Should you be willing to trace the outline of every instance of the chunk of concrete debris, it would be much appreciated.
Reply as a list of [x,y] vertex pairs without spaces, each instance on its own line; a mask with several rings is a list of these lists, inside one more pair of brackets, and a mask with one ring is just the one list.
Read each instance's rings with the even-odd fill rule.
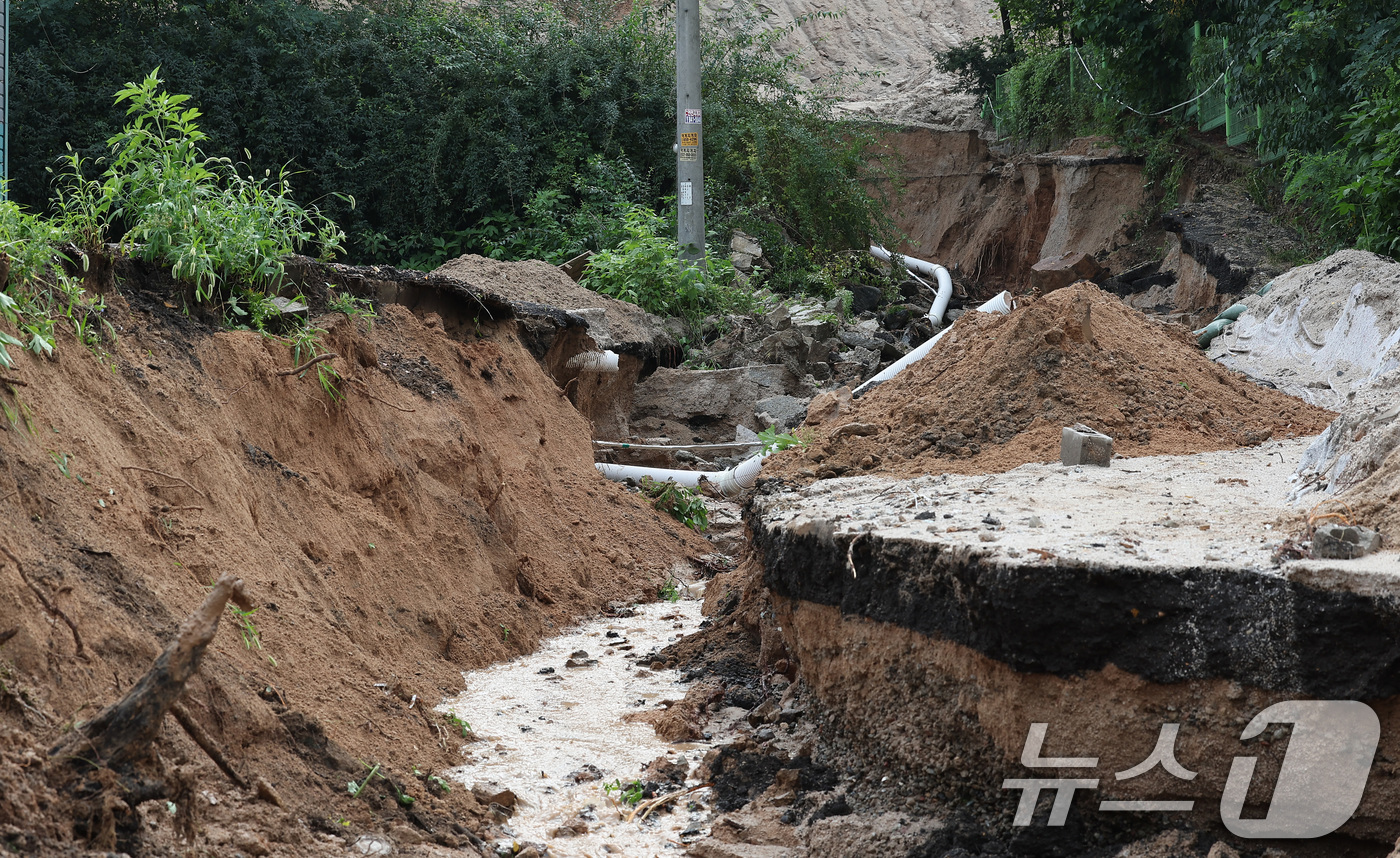
[[1103,276],[1103,270],[1096,260],[1081,252],[1075,251],[1058,256],[1041,259],[1031,269],[1031,281],[1033,286],[1045,294],[1070,285],[1076,281],[1085,280],[1095,281]]
[[1327,523],[1318,527],[1314,533],[1312,541],[1313,552],[1317,557],[1331,559],[1355,559],[1380,549],[1381,537],[1376,531],[1359,525],[1345,525],[1337,523]]
[[1062,465],[1068,466],[1089,465],[1109,468],[1113,453],[1113,438],[1082,424],[1076,424],[1072,427],[1065,427],[1062,431],[1060,456]]

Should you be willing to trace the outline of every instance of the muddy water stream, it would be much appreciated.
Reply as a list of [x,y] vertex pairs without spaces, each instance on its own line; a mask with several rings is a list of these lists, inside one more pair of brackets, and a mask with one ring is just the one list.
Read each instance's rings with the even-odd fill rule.
[[[519,847],[548,845],[550,856],[677,855],[704,825],[710,814],[710,792],[707,788],[678,799],[673,812],[657,813],[641,823],[621,818],[632,810],[605,785],[642,779],[642,768],[662,755],[674,760],[683,755],[691,771],[687,786],[695,785],[694,769],[710,746],[707,742],[664,743],[649,724],[624,722],[624,715],[660,708],[662,700],[681,700],[686,689],[677,670],[652,670],[644,656],[695,630],[701,620],[699,588],[694,587],[679,601],[639,605],[631,618],[604,618],[568,631],[544,643],[536,653],[464,675],[467,689],[438,708],[468,721],[477,740],[464,746],[464,764],[448,773],[455,782],[495,793],[510,789],[520,802],[504,828]],[[511,845],[497,842],[498,851]]]

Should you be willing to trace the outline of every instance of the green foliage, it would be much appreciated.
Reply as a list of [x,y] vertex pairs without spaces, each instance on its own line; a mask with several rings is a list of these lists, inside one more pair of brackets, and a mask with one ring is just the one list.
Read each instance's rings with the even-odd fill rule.
[[[295,366],[300,366],[317,356],[326,352],[322,340],[325,331],[314,325],[308,320],[292,332],[286,339],[292,351],[292,359]],[[321,388],[332,402],[338,402],[343,395],[339,387],[342,376],[328,360],[322,360],[301,373],[298,377],[305,377],[306,373],[314,370]],[[297,301],[304,301],[304,296],[297,296]]]
[[[123,133],[124,118],[109,94],[159,64],[172,89],[192,96],[166,127],[177,130],[189,103],[201,104],[198,142],[163,136],[182,188],[207,187],[191,178],[197,168],[215,174],[231,188],[228,208],[295,198],[303,207],[315,202],[349,234],[348,249],[357,259],[430,268],[462,252],[558,262],[583,250],[610,250],[629,237],[625,220],[634,205],[658,211],[675,186],[673,14],[640,3],[621,19],[607,0],[568,0],[561,4],[463,4],[441,0],[388,0],[382,3],[313,4],[290,0],[157,5],[129,0],[39,0],[15,9],[13,57],[14,197],[36,208],[47,204],[52,153],[73,142],[73,174],[110,152],[105,141]],[[892,237],[883,205],[893,186],[870,128],[834,119],[831,93],[804,94],[791,81],[795,60],[774,47],[782,35],[759,24],[732,38],[707,33],[704,68],[708,222],[719,245],[736,226],[759,237],[775,266],[769,286],[803,289],[803,274],[829,253]],[[223,254],[210,252],[213,266],[180,249],[180,215],[189,211],[174,204],[140,241],[166,247],[187,275],[207,285]],[[95,224],[85,206],[104,203],[88,179],[76,184],[60,176],[57,191],[76,214]],[[254,244],[252,273],[277,254]]]
[[383,775],[379,774],[380,764],[375,764],[364,778],[358,782],[354,780],[350,781],[347,785],[347,791],[351,797],[359,797],[374,778],[377,776],[383,779]]
[[653,500],[653,505],[657,510],[667,513],[686,526],[697,532],[704,532],[708,527],[708,511],[703,497],[698,490],[693,490],[670,481],[657,481],[644,476],[640,482],[642,493]]
[[1350,218],[1357,229],[1357,246],[1361,249],[1392,256],[1400,255],[1400,79],[1393,73],[1388,92],[1361,101],[1346,115],[1343,141],[1353,168],[1351,180],[1339,188],[1333,197],[1336,213],[1343,218]]
[[455,729],[459,730],[462,737],[467,738],[471,732],[471,726],[468,722],[457,715],[449,713],[445,718]]
[[761,452],[766,455],[793,447],[805,447],[808,443],[806,439],[794,433],[784,433],[779,431],[776,426],[771,426],[758,433],[758,437],[762,445]]
[[370,300],[358,298],[345,292],[337,292],[327,283],[330,296],[327,302],[327,309],[331,312],[335,312],[343,314],[353,321],[364,320],[372,329],[373,321],[378,318]]
[[59,207],[65,214],[88,225],[90,242],[102,233],[92,222],[108,216],[129,225],[121,243],[142,258],[170,265],[174,276],[194,284],[198,301],[207,301],[231,281],[264,287],[277,284],[284,271],[283,258],[314,241],[325,254],[334,254],[345,236],[315,209],[308,211],[292,200],[285,170],[274,180],[242,176],[229,159],[206,157],[197,144],[207,139],[195,121],[201,115],[198,109],[184,106],[191,99],[162,90],[157,68],[138,83],[129,83],[117,93],[116,104],[129,103],[127,125],[107,140],[113,155],[100,184],[83,179],[80,159],[73,153],[60,186]]
[[1321,254],[1349,245],[1392,256],[1400,252],[1400,158],[1400,83],[1392,83],[1388,89],[1358,103],[1343,117],[1342,138],[1337,147],[1316,152],[1291,154],[1285,165],[1283,198],[1286,213],[1314,240]]
[[261,636],[251,618],[253,614],[257,611],[257,607],[244,610],[229,602],[228,606],[235,619],[241,638],[247,649],[262,649]]
[[614,248],[600,252],[591,259],[581,282],[583,286],[609,296],[634,303],[657,315],[683,317],[695,326],[704,315],[752,309],[752,293],[733,285],[734,268],[715,254],[694,265],[681,262],[676,239],[667,237],[666,220],[641,206],[632,206],[624,218],[628,236]]
[[1017,63],[1009,72],[1010,82],[1015,94],[1010,111],[1003,118],[1011,135],[1043,149],[1093,129],[1097,99],[1071,89],[1071,66],[1079,61],[1070,49],[1032,49],[1025,59]]
[[621,801],[631,806],[637,805],[642,799],[644,792],[644,785],[639,781],[631,781],[624,784],[619,778],[604,784],[605,793],[609,795],[616,793]]
[[1002,35],[974,38],[935,55],[935,63],[941,72],[957,75],[960,83],[966,90],[983,97],[994,96],[997,77],[1007,72],[1023,57],[1016,49],[1012,37]]
[[661,587],[659,591],[660,598],[668,602],[674,603],[679,601],[681,597],[681,591],[679,583],[674,577],[669,575]]
[[1230,61],[1236,73],[1235,87],[1249,104],[1269,105],[1270,115],[1262,130],[1261,147],[1269,151],[1294,150],[1304,153],[1322,153],[1340,141],[1358,104],[1386,92],[1397,69],[1396,43],[1400,42],[1400,16],[1389,0],[1298,0],[1284,4],[1270,0],[1229,0],[1224,5],[1215,32],[1228,38]]

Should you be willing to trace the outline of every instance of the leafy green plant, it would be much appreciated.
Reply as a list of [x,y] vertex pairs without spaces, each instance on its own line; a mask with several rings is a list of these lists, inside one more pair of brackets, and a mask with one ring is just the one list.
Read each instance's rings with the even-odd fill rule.
[[671,481],[659,481],[643,476],[639,483],[642,493],[651,499],[655,508],[670,515],[678,521],[695,531],[702,532],[708,528],[708,512],[703,496],[698,491],[677,484]]
[[[222,249],[209,250],[207,266],[180,230],[190,188],[226,187],[210,210],[240,214],[255,185],[318,209],[347,229],[356,259],[431,268],[461,253],[558,262],[584,250],[607,251],[627,239],[626,214],[633,204],[660,211],[675,188],[675,159],[665,141],[674,134],[674,32],[671,8],[639,4],[622,16],[608,0],[554,4],[449,2],[309,4],[293,0],[261,0],[256,4],[153,4],[129,0],[69,0],[60,16],[43,3],[17,6],[13,21],[15,82],[13,126],[25,135],[15,150],[13,197],[39,210],[58,192],[77,222],[131,229],[133,209],[84,177],[85,189],[46,172],[70,141],[81,178],[114,152],[106,142],[127,122],[134,99],[114,104],[110,94],[146,77],[157,56],[188,101],[166,107],[179,118],[197,102],[205,114],[191,120],[209,137],[171,154],[171,205],[152,211],[152,235],[129,240],[163,246],[196,278],[213,270],[220,301],[241,274],[219,271]],[[894,237],[886,208],[890,157],[870,126],[838,116],[839,85],[814,89],[798,83],[799,58],[779,48],[792,28],[771,28],[755,14],[753,22],[727,30],[706,28],[704,54],[706,192],[712,247],[722,247],[734,227],[760,236],[773,266],[767,285],[787,291],[806,290],[805,274],[828,253]],[[226,239],[210,230],[197,241],[244,245],[247,231],[238,228]],[[254,244],[252,271],[278,254]],[[240,56],[239,64],[209,64],[209,56]],[[191,164],[216,178],[192,182]],[[317,222],[304,222],[291,232],[316,233]],[[177,121],[163,142],[177,143]]]
[[635,304],[657,315],[683,317],[694,327],[706,314],[748,310],[755,304],[752,293],[735,286],[733,266],[713,256],[693,264],[681,262],[676,240],[665,236],[668,231],[666,220],[643,206],[632,206],[624,219],[628,235],[618,246],[593,255],[581,284],[587,288]]
[[69,461],[69,456],[65,453],[57,451],[50,451],[50,457],[55,463],[61,475],[65,478],[72,478],[73,474],[70,469]]
[[446,716],[446,720],[456,729],[460,731],[462,737],[467,738],[471,732],[471,726],[468,722],[457,715],[451,713]]
[[379,773],[380,765],[375,764],[364,778],[358,781],[352,780],[347,785],[347,791],[351,797],[358,797],[363,794],[364,790],[376,776],[383,778]]
[[261,178],[243,174],[230,159],[205,156],[199,145],[207,139],[197,123],[201,111],[189,105],[190,96],[165,92],[157,68],[138,83],[129,82],[117,93],[116,104],[127,104],[128,123],[106,141],[111,150],[110,164],[99,182],[84,178],[80,156],[71,154],[59,185],[59,208],[71,222],[82,225],[84,242],[100,241],[106,216],[131,225],[121,240],[125,248],[143,259],[170,264],[174,276],[193,283],[198,301],[210,301],[231,282],[264,286],[279,282],[285,270],[284,257],[313,242],[328,257],[342,245],[344,233],[315,209],[304,209],[292,199],[288,172],[282,170],[274,180],[269,169]]
[[805,447],[808,443],[806,439],[792,432],[780,432],[775,425],[758,432],[758,437],[762,445],[761,452],[766,455],[793,447]]
[[624,784],[619,778],[604,784],[605,793],[610,796],[616,793],[619,799],[627,805],[634,806],[640,802],[644,793],[644,785],[639,781],[631,781]]
[[508,643],[511,632],[510,628],[504,624],[499,624],[503,643]]
[[[325,351],[322,336],[326,332],[307,321],[293,331],[287,339],[291,347],[293,363],[298,367]],[[314,368],[319,385],[332,402],[339,401],[343,395],[339,386],[342,376],[329,361],[323,360],[303,372],[300,377],[304,377],[305,373]],[[303,296],[298,296],[297,301],[304,301]]]
[[668,602],[674,603],[679,601],[681,597],[681,591],[679,583],[673,576],[668,575],[666,580],[661,587],[659,591],[660,598]]
[[327,304],[328,311],[342,313],[353,321],[364,320],[372,329],[373,321],[378,318],[371,301],[359,298],[344,292],[337,292],[327,283],[330,294]]
[[423,772],[415,765],[413,769],[414,775],[425,782],[430,789],[437,789],[445,793],[451,791],[451,786],[449,782],[437,775]]

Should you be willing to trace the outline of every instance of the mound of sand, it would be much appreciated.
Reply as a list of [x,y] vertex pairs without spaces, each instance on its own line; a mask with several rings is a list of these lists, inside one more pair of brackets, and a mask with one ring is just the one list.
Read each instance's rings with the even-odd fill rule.
[[967,313],[929,356],[816,428],[817,439],[806,448],[778,455],[765,472],[799,479],[872,471],[904,476],[943,472],[1001,472],[1027,462],[1056,460],[1062,427],[1081,422],[1115,437],[1115,451],[1127,456],[1179,454],[1256,445],[1274,436],[1309,435],[1322,431],[1334,415],[1275,390],[1260,387],[1206,359],[1183,329],[1156,324],[1090,283],[1082,282],[1025,305],[1004,316]]

